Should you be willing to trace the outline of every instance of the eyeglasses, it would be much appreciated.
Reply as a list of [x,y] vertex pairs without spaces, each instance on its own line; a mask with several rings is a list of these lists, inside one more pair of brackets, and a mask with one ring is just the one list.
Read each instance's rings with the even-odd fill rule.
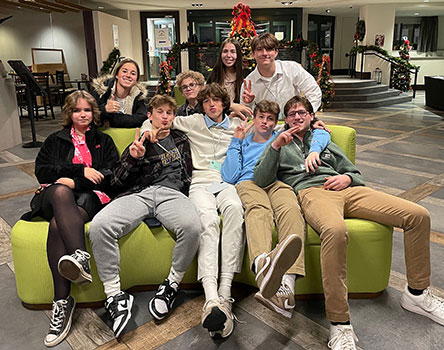
[[184,85],[180,86],[181,91],[188,90],[188,89],[192,90],[197,86],[201,84],[193,83],[188,84],[190,85]]
[[297,115],[302,118],[303,118],[310,114],[308,111],[302,110],[298,110],[296,111],[292,111],[288,113],[286,117],[289,118],[293,118],[297,116]]

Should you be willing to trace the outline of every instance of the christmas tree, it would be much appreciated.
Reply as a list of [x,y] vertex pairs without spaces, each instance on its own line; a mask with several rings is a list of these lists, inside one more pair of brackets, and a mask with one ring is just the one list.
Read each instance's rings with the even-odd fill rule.
[[323,55],[322,60],[321,66],[320,68],[317,82],[320,87],[322,91],[322,108],[328,107],[331,103],[335,93],[334,89],[334,85],[331,80],[330,71],[330,57],[327,55]]
[[398,90],[405,92],[409,91],[410,87],[410,73],[408,68],[409,60],[409,52],[410,48],[408,39],[407,41],[406,39],[399,49],[399,55],[400,59],[398,63],[401,65],[395,65],[393,69],[392,83],[392,87]]
[[251,44],[252,38],[257,35],[254,26],[255,26],[251,18],[251,11],[249,6],[241,3],[234,7],[232,12],[233,18],[231,22],[231,31],[230,36],[238,41],[241,47],[242,56],[245,66],[252,67],[254,61],[252,55],[251,48]]
[[155,95],[161,94],[160,95],[164,94],[171,95],[170,71],[173,68],[165,61],[164,61],[159,64],[159,79],[158,86],[157,84]]

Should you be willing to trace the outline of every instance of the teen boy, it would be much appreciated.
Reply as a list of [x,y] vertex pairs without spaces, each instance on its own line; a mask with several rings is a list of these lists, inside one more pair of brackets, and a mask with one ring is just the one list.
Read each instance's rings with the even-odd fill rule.
[[321,104],[322,92],[316,81],[300,64],[293,61],[284,61],[276,60],[278,50],[279,42],[273,34],[269,33],[263,33],[253,39],[251,45],[252,53],[257,65],[254,71],[247,76],[242,87],[241,92],[242,102],[251,108],[254,102],[259,102],[263,100],[268,100],[277,102],[282,112],[286,102],[295,95],[304,95],[312,104],[315,111],[319,108]]
[[[253,122],[247,127],[246,121],[236,128],[222,167],[222,177],[224,181],[234,184],[245,209],[245,222],[251,269],[256,275],[256,281],[260,290],[254,297],[267,307],[287,317],[291,317],[293,309],[295,305],[294,294],[296,276],[305,276],[303,245],[305,237],[305,222],[301,214],[297,199],[292,188],[281,181],[274,182],[262,189],[254,183],[254,166],[265,148],[278,133],[274,130],[277,123],[280,110],[277,103],[264,100],[255,105]],[[330,140],[328,132],[321,130],[316,130],[305,163],[307,171],[316,169],[318,164],[315,156],[323,150]],[[278,245],[272,251],[272,233],[275,218],[278,231]],[[255,130],[249,136],[245,135],[253,126]]]
[[113,331],[118,338],[131,317],[133,296],[121,291],[119,271],[120,260],[118,239],[126,235],[135,228],[146,218],[155,218],[176,235],[176,244],[173,251],[172,265],[168,276],[160,286],[157,293],[149,302],[149,311],[158,321],[167,316],[173,309],[179,285],[197,250],[201,228],[200,220],[194,206],[187,196],[191,178],[192,167],[190,147],[187,137],[179,130],[170,130],[176,111],[176,103],[171,97],[164,95],[156,95],[149,103],[147,115],[156,136],[156,142],[150,142],[144,135],[139,139],[139,130],[136,131],[135,140],[123,153],[115,169],[112,184],[125,188],[126,192],[113,201],[95,216],[90,226],[89,235],[99,276],[103,283],[106,296],[105,307],[113,324]]
[[346,253],[348,238],[344,217],[362,218],[391,226],[399,227],[404,230],[404,241],[407,279],[408,283],[401,298],[401,307],[427,317],[444,326],[444,300],[431,294],[430,287],[430,216],[426,209],[409,201],[365,187],[359,171],[348,159],[338,146],[332,143],[320,154],[322,163],[314,174],[308,174],[300,169],[305,160],[303,150],[307,148],[312,137],[310,123],[314,116],[313,108],[307,99],[296,96],[287,103],[284,110],[285,120],[290,129],[280,135],[265,150],[255,168],[255,180],[258,185],[264,187],[275,181],[276,176],[282,181],[293,187],[297,195],[306,220],[320,234],[321,244],[321,265],[327,318],[331,321],[328,347],[335,350],[356,349],[357,338],[350,323],[350,315],[348,303]]
[[[204,114],[196,114],[186,117],[177,117],[174,122],[173,127],[186,133],[190,141],[193,165],[193,171],[189,197],[197,209],[203,226],[200,238],[200,245],[198,253],[198,279],[202,282],[205,294],[206,302],[203,309],[202,324],[209,332],[211,336],[227,337],[232,333],[234,326],[232,309],[231,286],[234,274],[240,272],[244,249],[243,222],[243,208],[234,186],[222,181],[221,168],[226,155],[227,149],[236,128],[240,123],[238,117],[230,120],[225,112],[230,107],[230,99],[226,90],[216,83],[212,83],[204,86],[198,95],[199,107]],[[223,224],[222,235],[219,228],[220,223],[219,212],[223,217]],[[220,275],[219,272],[219,244],[220,248]],[[146,122],[141,128],[147,127]]]

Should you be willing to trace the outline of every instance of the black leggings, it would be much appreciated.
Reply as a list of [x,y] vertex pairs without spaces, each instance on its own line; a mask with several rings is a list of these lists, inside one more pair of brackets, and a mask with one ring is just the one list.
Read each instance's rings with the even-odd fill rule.
[[[56,184],[50,186],[44,190],[41,211],[41,215],[50,222],[49,227],[47,243],[47,253],[49,265],[52,273],[54,288],[54,300],[65,299],[70,295],[70,281],[61,276],[58,271],[58,261],[64,255],[70,255],[74,253],[77,248],[86,251],[84,232],[84,223],[90,220],[95,213],[89,213],[83,208],[78,206],[75,193],[68,187],[64,185]],[[85,194],[91,196],[91,200],[100,202],[96,195],[92,192]]]

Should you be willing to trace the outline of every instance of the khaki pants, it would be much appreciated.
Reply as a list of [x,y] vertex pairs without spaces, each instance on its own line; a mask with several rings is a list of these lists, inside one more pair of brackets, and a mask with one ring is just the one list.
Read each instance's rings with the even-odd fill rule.
[[321,241],[321,265],[327,317],[332,322],[345,322],[350,320],[349,307],[347,299],[347,283],[346,252],[348,236],[344,218],[357,218],[366,219],[387,225],[402,228],[404,232],[404,241],[405,257],[408,285],[415,289],[424,289],[428,287],[430,282],[430,215],[426,209],[412,202],[361,186],[347,188],[341,191],[331,191],[325,190],[320,186],[299,191],[298,196],[306,221],[319,233]]
[[[278,181],[264,188],[260,188],[252,180],[243,181],[236,185],[236,189],[245,209],[245,218],[246,232],[250,261],[251,266],[255,258],[259,255],[265,252],[270,252],[272,248],[272,232],[275,218],[278,232],[278,242],[285,240],[291,234],[295,234],[299,236],[304,244],[305,236],[305,222],[302,216],[298,201],[291,186],[287,185],[282,182]],[[286,273],[305,276],[304,253],[303,248],[301,253],[296,261]]]

